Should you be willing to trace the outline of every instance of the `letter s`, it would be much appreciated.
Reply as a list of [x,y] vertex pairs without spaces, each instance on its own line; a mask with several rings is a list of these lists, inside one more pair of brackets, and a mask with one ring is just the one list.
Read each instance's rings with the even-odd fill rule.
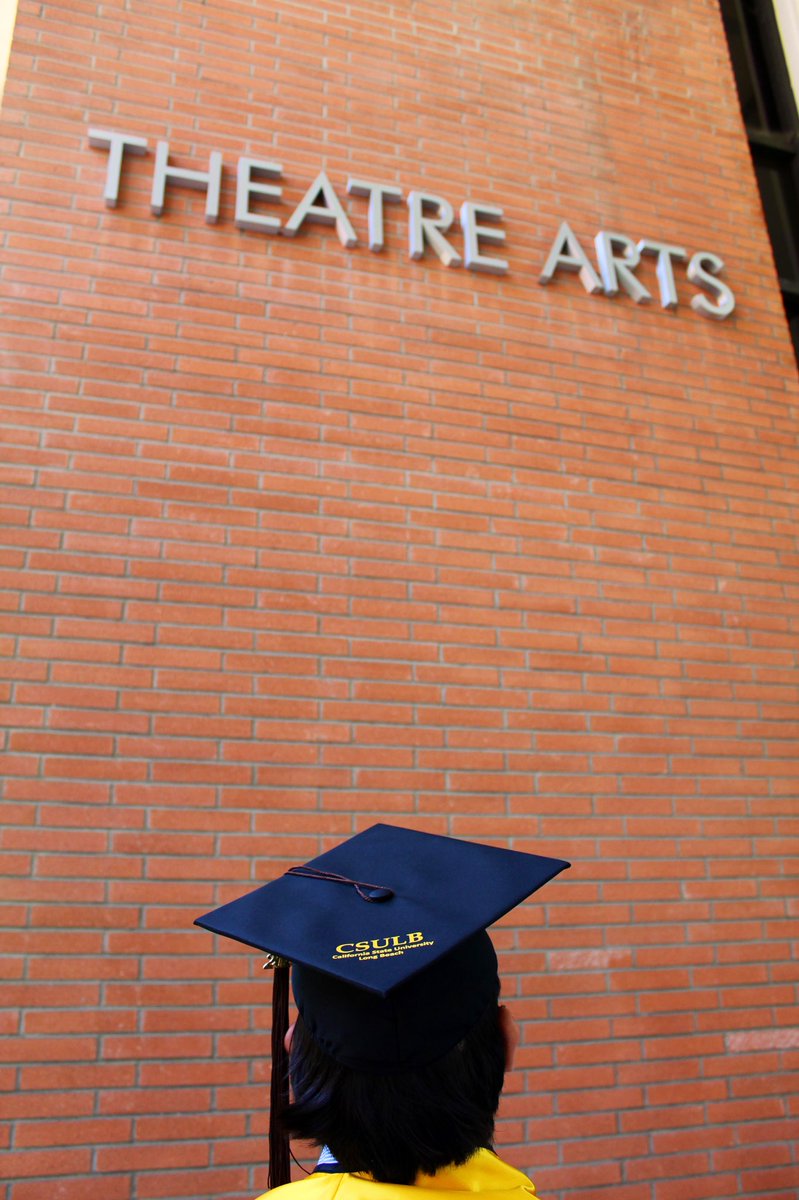
[[723,262],[717,255],[701,250],[691,258],[687,271],[687,276],[690,281],[708,291],[715,300],[715,304],[711,303],[704,294],[695,295],[691,301],[691,307],[704,316],[716,319],[725,319],[735,310],[735,298],[730,288],[716,276],[725,267]]

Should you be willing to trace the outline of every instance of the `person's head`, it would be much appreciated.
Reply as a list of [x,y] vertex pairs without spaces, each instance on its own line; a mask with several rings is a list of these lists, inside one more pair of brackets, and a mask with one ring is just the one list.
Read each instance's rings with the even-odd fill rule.
[[498,1006],[497,961],[486,929],[570,864],[561,860],[379,823],[249,894],[197,919],[197,924],[267,951],[273,971],[270,1187],[286,1181],[290,1175],[287,1139],[278,1133],[287,1103],[284,1036],[288,1023],[288,970],[301,1019],[291,1061],[295,1100],[286,1124],[299,1135],[329,1145],[345,1168],[401,1183],[465,1158],[490,1141],[506,1060],[505,1021]]
[[[419,1174],[432,1174],[444,1166],[465,1162],[478,1148],[491,1146],[504,1073],[512,1058],[515,1034],[507,1009],[498,1005],[499,983],[491,940],[483,932],[438,965],[428,980],[425,971],[392,999],[348,995],[352,990],[313,973],[302,972],[294,987],[301,1013],[290,1034],[290,1072],[293,1100],[283,1120],[290,1134],[330,1148],[343,1171],[365,1173],[380,1181],[410,1185]],[[349,1013],[342,1033],[342,1012]]]

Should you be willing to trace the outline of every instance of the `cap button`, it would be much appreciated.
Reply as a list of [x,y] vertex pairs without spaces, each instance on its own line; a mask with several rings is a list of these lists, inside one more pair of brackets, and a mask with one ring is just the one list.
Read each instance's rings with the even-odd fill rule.
[[383,887],[373,887],[369,888],[362,888],[362,894],[365,899],[374,902],[383,902],[393,897],[394,893],[391,889]]

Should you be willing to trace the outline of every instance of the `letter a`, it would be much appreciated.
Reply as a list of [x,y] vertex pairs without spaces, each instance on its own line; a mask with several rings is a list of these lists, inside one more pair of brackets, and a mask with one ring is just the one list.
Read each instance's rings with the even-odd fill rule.
[[[281,231],[284,236],[294,236],[299,230],[305,220],[310,219],[326,224],[335,224],[339,239],[345,248],[350,248],[356,245],[358,240],[350,221],[324,171],[322,171],[310,186],[302,199]],[[316,204],[321,192],[325,204]]]
[[570,271],[578,272],[581,283],[589,295],[603,292],[603,284],[568,223],[564,220],[561,224],[539,279],[540,284],[545,285],[549,283],[559,268]]

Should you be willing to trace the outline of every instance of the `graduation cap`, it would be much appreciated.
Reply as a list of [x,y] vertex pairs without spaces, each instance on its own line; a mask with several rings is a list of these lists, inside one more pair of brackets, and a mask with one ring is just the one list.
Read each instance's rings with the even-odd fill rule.
[[288,1021],[288,971],[291,964],[294,999],[309,1033],[325,1052],[342,1065],[361,1071],[390,1072],[415,1069],[442,1057],[465,1036],[498,994],[497,959],[486,929],[570,864],[564,861],[383,824],[378,824],[275,880],[195,920],[197,925],[268,952],[268,965],[275,967],[272,1031],[272,1126],[270,1130],[270,1187],[288,1180],[288,1142],[277,1133],[275,1119],[288,1099],[283,1040]]

